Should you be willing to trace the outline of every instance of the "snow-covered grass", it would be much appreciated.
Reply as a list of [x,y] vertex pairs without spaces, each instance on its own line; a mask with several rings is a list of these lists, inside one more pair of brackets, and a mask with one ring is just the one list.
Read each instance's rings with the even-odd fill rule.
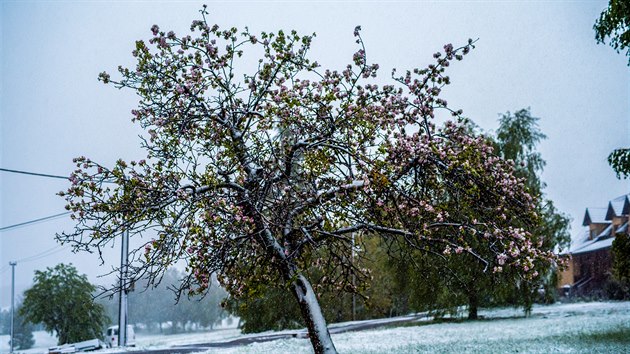
[[[401,327],[335,334],[333,338],[339,353],[517,353],[621,353],[630,352],[630,302],[597,302],[593,303],[558,304],[547,306],[535,306],[531,317],[525,319],[518,309],[497,309],[479,312],[485,319],[477,321],[459,321],[429,324],[418,323]],[[288,339],[271,342],[252,344],[244,347],[209,350],[205,353],[307,353],[312,352],[309,341],[302,339]]]
[[[385,328],[356,332],[333,334],[334,343],[340,353],[542,353],[630,353],[630,302],[593,302],[583,303],[558,304],[534,307],[531,317],[525,318],[520,309],[504,308],[480,311],[481,321],[452,320],[439,323],[431,323],[420,321],[399,326],[392,324]],[[149,335],[137,334],[137,348],[127,348],[130,353],[144,349],[156,349],[187,344],[197,344],[228,341],[238,338],[257,336],[262,334],[241,335],[239,330],[233,328],[205,332],[170,335]],[[209,349],[206,354],[269,353],[312,353],[308,339],[292,338],[225,349]],[[36,347],[20,353],[43,353],[48,346],[55,345],[56,341],[44,332],[35,332]],[[8,336],[0,336],[0,352],[8,353]],[[114,352],[120,349],[98,351],[102,353]],[[348,324],[337,324],[330,327],[342,327]],[[277,334],[283,332],[267,332],[264,334]],[[289,334],[296,331],[282,331]]]
[[209,342],[224,341],[240,337],[241,335],[240,329],[233,328],[231,329],[224,329],[207,332],[185,333],[170,335],[150,334],[142,335],[137,333],[136,348],[141,349],[149,349],[160,348],[190,344],[207,343]]
[[[176,334],[172,335],[136,333],[136,347],[126,348],[128,352],[138,351],[146,349],[156,349],[187,344],[192,344],[224,341],[243,337],[239,329],[233,328],[228,328],[205,332],[200,332]],[[57,345],[57,338],[44,331],[34,331],[35,347],[27,350],[15,350],[14,353],[29,354],[37,354],[47,352],[47,349]],[[0,338],[0,354],[9,353],[9,335],[2,335]],[[120,348],[98,350],[96,353],[121,352]]]
[[[57,338],[52,336],[48,333],[44,331],[34,331],[33,335],[35,342],[35,348],[30,349],[25,351],[20,351],[14,350],[14,352],[25,353],[41,353],[49,347],[56,346],[57,344]],[[10,335],[0,335],[0,353],[8,353],[10,350],[9,341],[10,343]]]

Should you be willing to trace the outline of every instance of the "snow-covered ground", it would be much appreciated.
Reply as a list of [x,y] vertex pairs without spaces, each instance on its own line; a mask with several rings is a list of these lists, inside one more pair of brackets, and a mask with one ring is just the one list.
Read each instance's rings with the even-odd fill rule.
[[[593,302],[587,303],[556,304],[547,306],[535,306],[531,317],[524,318],[521,310],[510,308],[480,310],[484,320],[425,324],[420,323],[356,332],[333,334],[333,339],[339,353],[416,353],[420,352],[445,353],[630,353],[630,302]],[[219,342],[258,335],[241,335],[238,329],[222,329],[209,332],[172,335],[147,335],[137,334],[137,348],[129,348],[130,352],[143,349],[155,349],[188,344]],[[226,349],[211,349],[205,353],[309,353],[313,351],[307,339],[291,338]],[[35,336],[37,347],[21,353],[43,353],[48,346],[55,345],[55,339],[42,332],[36,332]],[[8,336],[0,336],[0,352],[8,353]],[[113,350],[98,351],[105,354]],[[280,332],[267,332],[274,335]]]
[[[204,332],[186,333],[170,335],[136,333],[136,347],[126,349],[131,352],[146,349],[157,349],[188,344],[206,343],[211,342],[224,341],[243,337],[239,329],[233,328],[219,329],[208,332]],[[57,345],[57,338],[44,331],[33,332],[36,346],[27,350],[14,350],[14,353],[27,354],[40,354],[46,352],[48,348]],[[9,335],[0,335],[0,354],[4,354],[9,352]],[[105,349],[93,352],[96,353],[120,352],[120,348],[114,348],[110,349]]]
[[[25,353],[41,353],[49,347],[57,345],[57,338],[52,336],[44,331],[33,331],[35,343],[36,348],[29,349],[28,351],[20,351],[14,350],[14,352]],[[4,354],[10,351],[9,343],[10,339],[10,335],[0,335],[0,353]]]
[[[420,325],[335,334],[331,335],[339,353],[524,353],[630,353],[630,302],[594,302],[590,303],[556,304],[547,306],[535,306],[531,317],[524,318],[521,310],[510,308],[484,310],[479,313],[487,320]],[[247,346],[227,349],[213,349],[205,352],[226,354],[245,353],[308,353],[313,352],[307,339],[287,339],[270,342],[252,344]],[[625,340],[612,336],[600,335],[607,332],[619,332],[626,335]]]

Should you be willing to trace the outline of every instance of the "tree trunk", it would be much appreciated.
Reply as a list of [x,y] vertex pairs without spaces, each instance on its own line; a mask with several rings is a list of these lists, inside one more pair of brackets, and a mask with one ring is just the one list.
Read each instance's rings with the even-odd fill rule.
[[[264,227],[259,227],[264,231],[264,235],[270,248],[270,253],[273,257],[274,253],[281,261],[279,268],[284,278],[290,285],[293,293],[296,298],[306,325],[311,343],[316,354],[336,354],[337,352],[333,343],[317,298],[313,289],[310,283],[286,257],[285,250],[272,235],[268,228]],[[261,220],[260,225],[265,225]]]
[[476,293],[477,292],[470,292],[468,295],[469,304],[468,315],[468,319],[471,320],[477,320],[478,318],[478,297]]
[[310,340],[316,354],[323,353],[337,353],[336,349],[333,343],[323,315],[316,296],[308,280],[302,275],[297,275],[292,285],[292,289],[300,307],[303,318],[306,323]]

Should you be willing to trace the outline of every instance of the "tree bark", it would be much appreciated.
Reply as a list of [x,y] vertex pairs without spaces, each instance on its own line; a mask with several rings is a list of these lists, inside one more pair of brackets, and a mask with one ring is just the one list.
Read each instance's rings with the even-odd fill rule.
[[327,325],[315,294],[308,280],[302,275],[297,274],[292,286],[293,293],[297,300],[299,305],[308,330],[310,340],[316,354],[325,353],[337,353],[336,349],[330,335]]
[[284,279],[288,282],[301,310],[302,316],[306,324],[311,343],[316,354],[336,354],[337,352],[332,340],[324,317],[315,293],[309,281],[301,274],[297,268],[287,257],[284,249],[266,226],[263,220],[260,219],[258,214],[250,211],[254,210],[253,205],[249,204],[246,210],[257,222],[259,229],[263,230],[263,236],[267,242],[271,256],[275,255],[280,259],[278,268],[283,275]]
[[478,297],[476,293],[471,291],[468,295],[469,304],[468,315],[468,319],[471,320],[477,320],[478,318]]

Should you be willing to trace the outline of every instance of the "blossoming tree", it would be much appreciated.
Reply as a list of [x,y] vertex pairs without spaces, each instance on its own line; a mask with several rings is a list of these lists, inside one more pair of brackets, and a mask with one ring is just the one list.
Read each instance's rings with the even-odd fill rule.
[[[102,72],[101,81],[135,91],[140,98],[139,107],[132,111],[134,121],[147,131],[141,142],[148,153],[145,159],[105,166],[84,157],[77,158],[69,189],[62,193],[76,223],[75,231],[58,235],[60,241],[73,243],[77,249],[98,250],[114,241],[124,229],[134,238],[144,236],[141,247],[132,252],[132,277],[155,279],[172,263],[185,261],[187,274],[181,287],[195,293],[206,290],[213,272],[232,295],[237,296],[252,282],[284,282],[297,299],[315,352],[336,352],[313,287],[304,274],[305,268],[316,267],[339,276],[330,277],[339,287],[351,287],[350,275],[364,273],[349,258],[353,233],[392,238],[421,250],[442,255],[469,254],[477,259],[488,273],[516,272],[525,279],[535,278],[537,264],[554,261],[552,255],[538,251],[525,227],[536,222],[533,202],[509,164],[493,156],[491,146],[481,138],[471,137],[454,121],[438,129],[433,118],[440,111],[457,116],[462,112],[451,110],[439,94],[450,81],[444,69],[470,51],[473,41],[458,49],[446,44],[443,52],[434,54],[435,64],[398,75],[393,71],[391,85],[376,85],[378,65],[368,63],[359,27],[354,32],[359,49],[348,66],[340,70],[324,70],[307,56],[313,37],[283,32],[254,34],[207,24],[205,8],[200,19],[191,24],[192,35],[179,36],[152,26],[153,37],[147,42],[137,41],[133,56],[137,58],[136,68],[119,68],[120,80]],[[457,213],[460,202],[484,209],[484,220]],[[511,219],[520,220],[517,227],[504,226]]]

